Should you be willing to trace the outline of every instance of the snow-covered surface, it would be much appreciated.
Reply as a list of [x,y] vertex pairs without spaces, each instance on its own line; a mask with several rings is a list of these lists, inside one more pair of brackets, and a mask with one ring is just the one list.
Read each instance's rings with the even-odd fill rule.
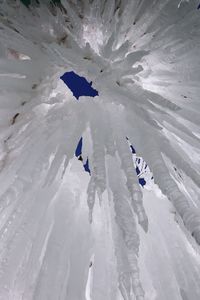
[[[55,7],[46,0],[27,8],[18,1],[0,1],[0,249],[0,300],[101,300],[200,300],[200,203],[199,199],[200,175],[200,132],[199,99],[200,57],[199,53],[200,39],[200,20],[199,1],[161,0],[92,0],[61,0],[62,4]],[[92,82],[99,95],[93,99],[86,97],[76,102],[72,94],[59,78],[66,72],[72,70]],[[126,136],[134,147],[138,156],[143,158],[155,179],[145,190],[140,187]],[[83,159],[90,158],[91,177],[83,171],[81,163],[73,155],[81,135],[84,140]]]

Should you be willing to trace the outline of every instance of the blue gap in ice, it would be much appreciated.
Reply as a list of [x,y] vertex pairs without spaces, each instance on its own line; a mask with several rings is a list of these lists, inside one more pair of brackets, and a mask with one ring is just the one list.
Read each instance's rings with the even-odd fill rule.
[[60,78],[66,84],[73,94],[76,99],[79,100],[79,97],[82,96],[87,96],[94,97],[99,95],[97,90],[95,90],[92,86],[92,81],[90,82],[88,82],[85,78],[78,75],[75,72],[71,71],[63,74]]

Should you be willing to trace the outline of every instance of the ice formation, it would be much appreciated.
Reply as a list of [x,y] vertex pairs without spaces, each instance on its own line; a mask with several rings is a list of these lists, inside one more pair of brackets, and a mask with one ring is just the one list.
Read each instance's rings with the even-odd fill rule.
[[[0,210],[0,300],[200,300],[200,203],[199,199],[200,175],[200,116],[199,112],[200,74],[200,19],[199,0],[81,0],[41,1],[34,1],[28,7],[17,0],[0,0]],[[60,78],[65,72],[72,71],[87,78],[99,95],[93,98],[84,96],[81,101],[74,101],[74,97]],[[147,184],[143,189],[139,184],[135,170],[136,162],[130,150],[131,144],[143,163]],[[81,155],[84,162],[89,162],[91,176],[82,170],[82,162],[77,160],[74,153],[81,136],[84,141]]]

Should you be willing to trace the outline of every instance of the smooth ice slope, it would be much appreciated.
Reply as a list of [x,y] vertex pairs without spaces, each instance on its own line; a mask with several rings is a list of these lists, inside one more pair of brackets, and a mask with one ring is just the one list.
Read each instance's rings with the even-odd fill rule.
[[[161,0],[63,0],[55,6],[47,0],[33,2],[32,6],[25,7],[20,1],[0,0],[0,203],[0,300],[166,300],[200,300],[200,294],[200,204],[199,197],[200,175],[200,118],[199,114],[200,72],[200,18],[199,1]],[[59,77],[71,70],[88,80],[99,93],[99,97],[81,97],[81,101],[74,101],[74,97]],[[149,177],[155,180],[143,189],[139,185],[129,145],[134,145],[137,155],[145,160],[149,168]],[[89,158],[91,177],[82,168],[82,163],[73,156],[81,136],[84,140],[82,156],[84,162]]]

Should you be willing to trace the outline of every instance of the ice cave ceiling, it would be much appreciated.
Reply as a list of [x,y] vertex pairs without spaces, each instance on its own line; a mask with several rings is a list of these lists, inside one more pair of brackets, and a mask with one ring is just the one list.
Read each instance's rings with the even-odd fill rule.
[[36,0],[0,0],[0,300],[200,300],[200,103],[200,5],[199,0]]

